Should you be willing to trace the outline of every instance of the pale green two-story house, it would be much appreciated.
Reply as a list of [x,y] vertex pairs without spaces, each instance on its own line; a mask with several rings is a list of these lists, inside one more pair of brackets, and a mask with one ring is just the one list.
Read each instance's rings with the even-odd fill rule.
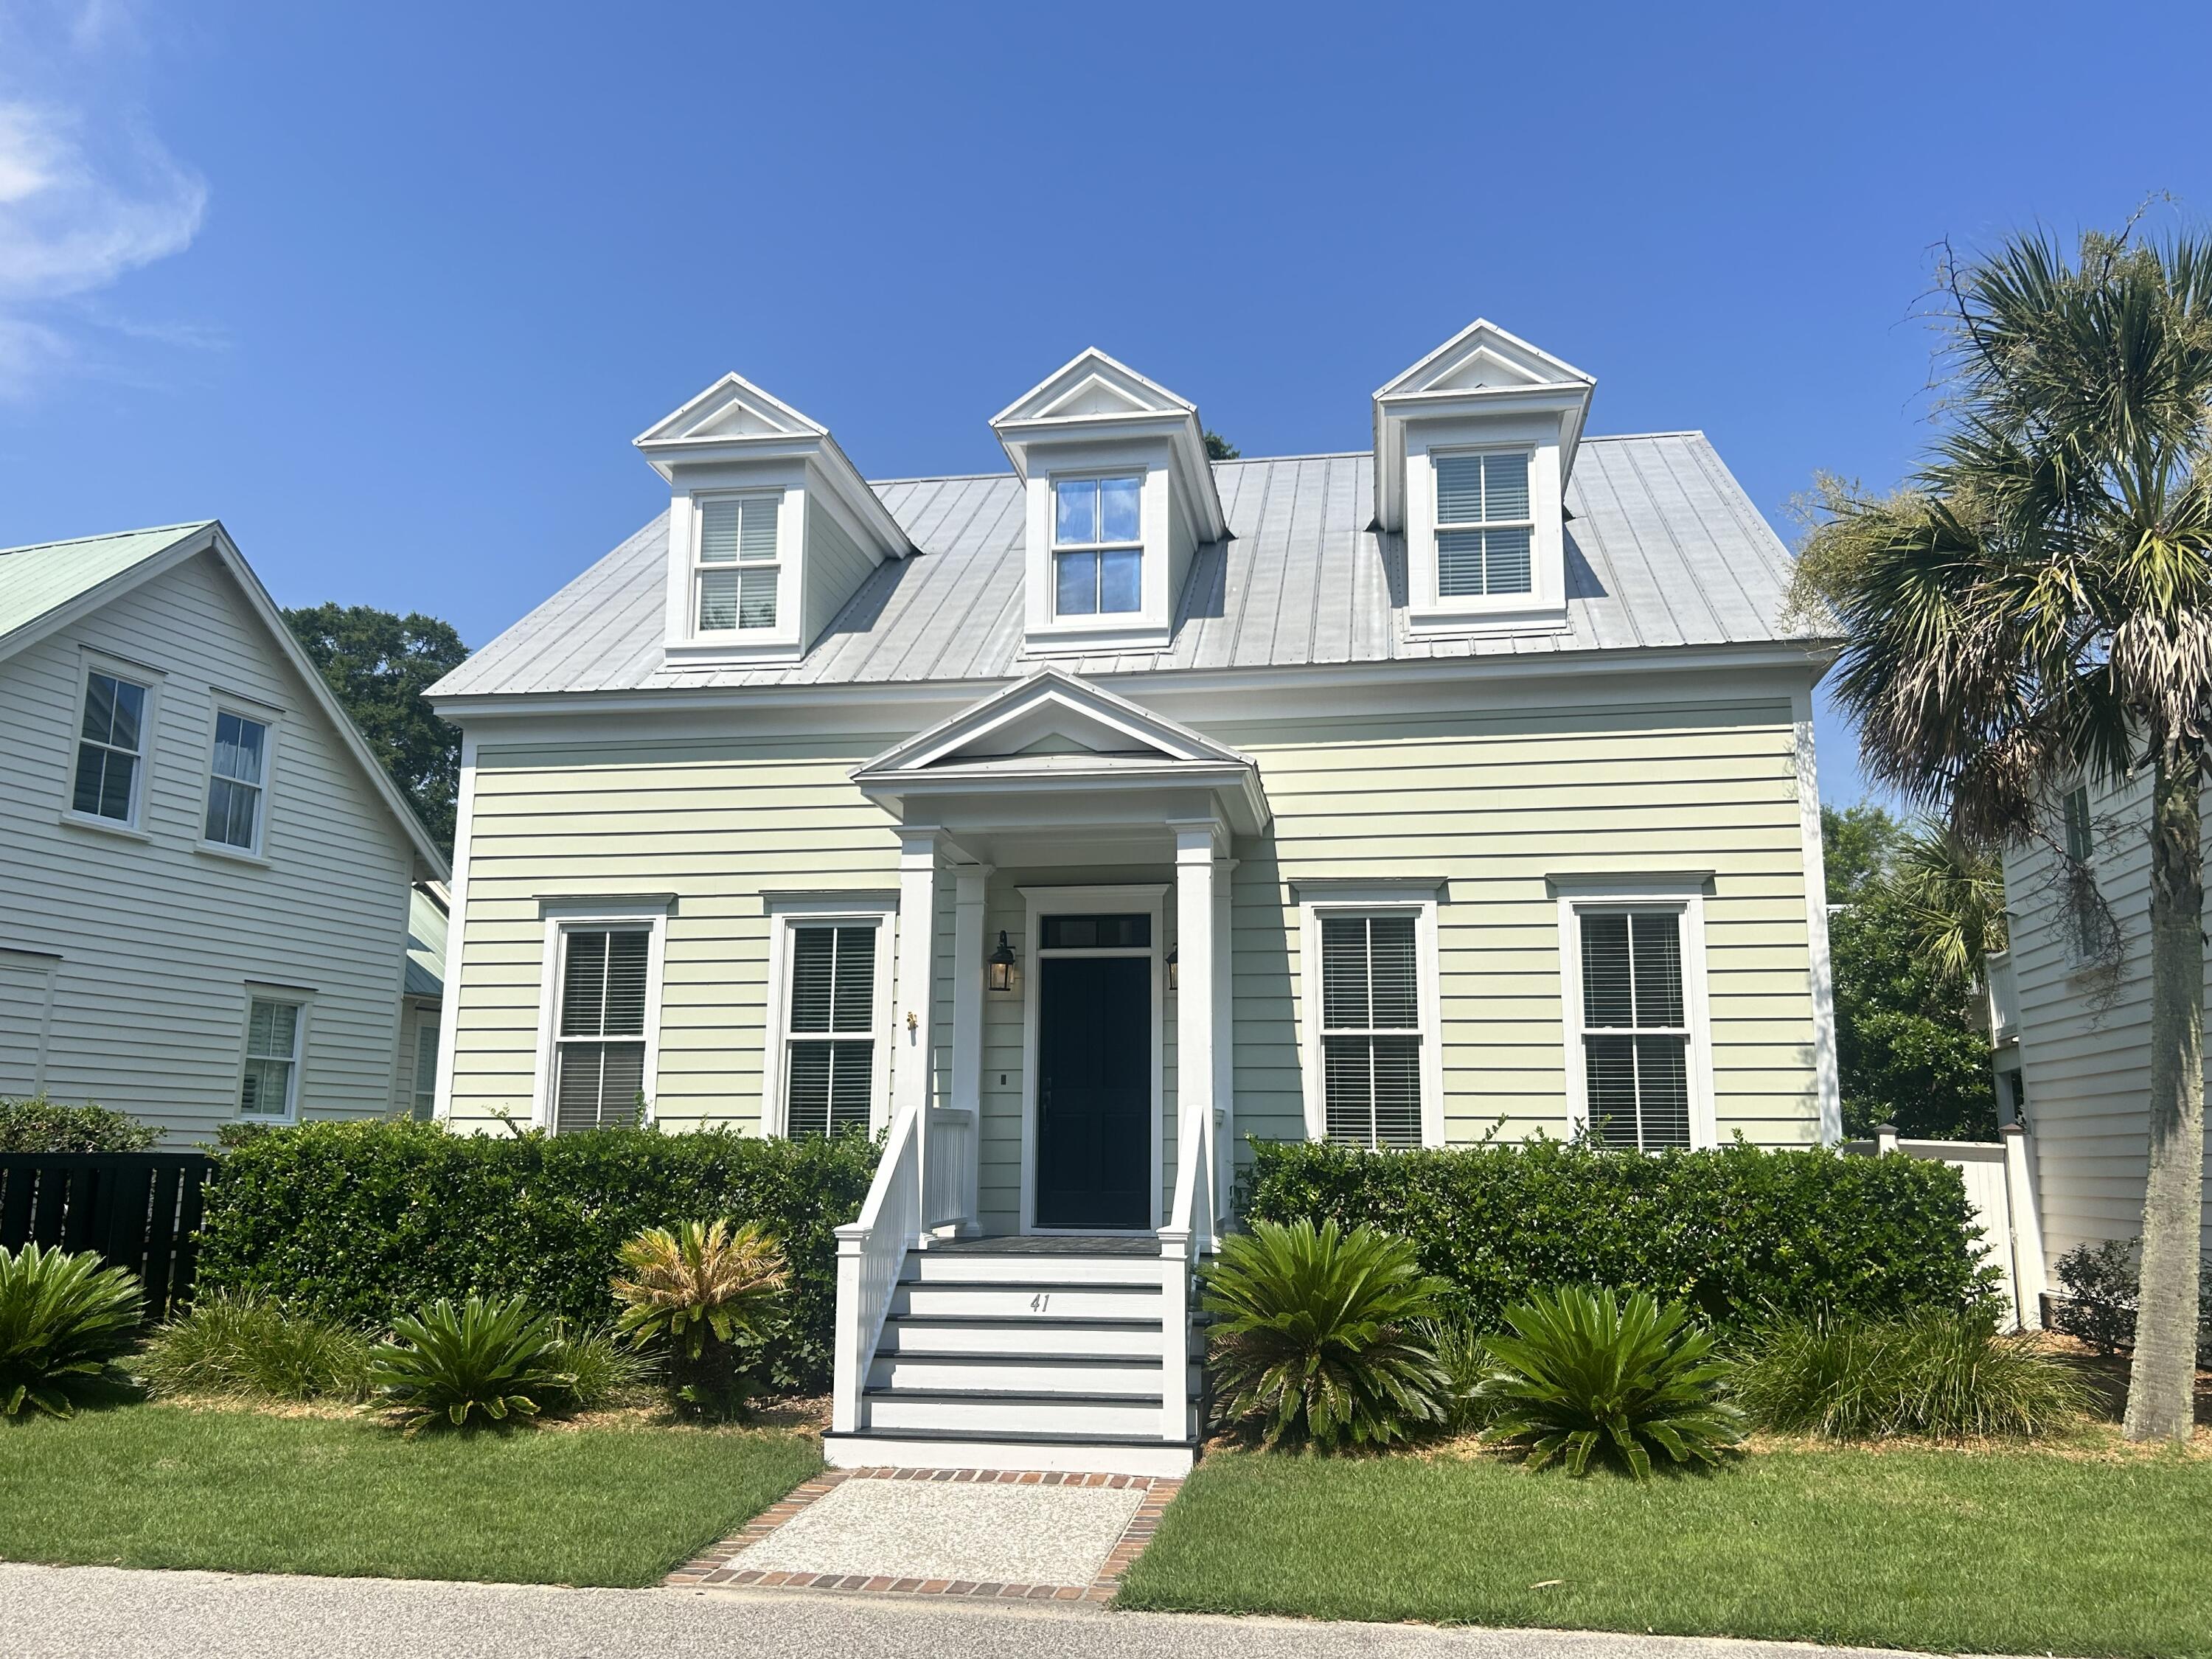
[[833,1460],[1154,1469],[1188,1462],[1192,1439],[1187,1263],[1213,1239],[1243,1139],[1326,1136],[1383,1149],[1586,1131],[1622,1146],[1814,1144],[1839,1137],[1809,697],[1830,651],[1782,624],[1789,556],[1701,434],[1589,435],[1590,376],[1480,321],[1391,380],[1372,399],[1370,449],[1210,463],[1195,406],[1097,350],[1079,356],[993,419],[1011,468],[991,476],[868,482],[819,422],[731,374],[636,440],[672,492],[668,508],[439,685],[438,707],[466,733],[438,1109],[455,1126],[729,1125],[769,1136],[866,1128],[887,1137],[873,1194],[844,1242]]

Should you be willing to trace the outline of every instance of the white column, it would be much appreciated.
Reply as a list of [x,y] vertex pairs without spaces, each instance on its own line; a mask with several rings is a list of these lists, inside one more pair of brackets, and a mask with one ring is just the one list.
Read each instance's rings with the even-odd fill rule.
[[946,1171],[946,1192],[957,1194],[956,1226],[963,1236],[975,1232],[980,1138],[980,1079],[982,1060],[982,1027],[985,992],[985,914],[989,865],[967,865],[957,866],[950,1109],[965,1121],[956,1122],[944,1139],[949,1154],[957,1158],[959,1168]]
[[2035,1152],[2032,1136],[2023,1125],[2015,1121],[2002,1128],[2001,1136],[2006,1152],[2006,1185],[2018,1322],[2026,1330],[2041,1328],[2041,1298],[2048,1282],[2033,1173]]
[[911,828],[902,831],[899,867],[899,915],[897,926],[893,1036],[892,1116],[909,1109],[919,1112],[928,1104],[933,1071],[932,1022],[936,896],[939,834],[934,828]]
[[1212,822],[1176,823],[1178,981],[1176,1008],[1178,1124],[1177,1158],[1179,1166],[1198,1151],[1186,1133],[1193,1124],[1210,1121],[1215,1096],[1217,970],[1215,965],[1217,830]]
[[1214,1151],[1215,1201],[1212,1207],[1213,1237],[1201,1242],[1209,1253],[1215,1246],[1227,1220],[1227,1209],[1233,1188],[1235,1135],[1233,936],[1233,896],[1231,882],[1237,860],[1225,858],[1217,860],[1214,872],[1213,994],[1215,1146]]

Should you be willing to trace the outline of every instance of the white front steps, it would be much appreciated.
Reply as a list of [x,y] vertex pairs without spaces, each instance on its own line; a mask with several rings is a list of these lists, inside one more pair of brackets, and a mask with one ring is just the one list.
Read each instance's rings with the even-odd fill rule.
[[1075,1470],[1154,1475],[1181,1474],[1189,1468],[1197,1433],[1198,1365],[1176,1366],[1182,1437],[1169,1439],[1163,1426],[1164,1275],[1186,1269],[1154,1254],[1008,1239],[910,1251],[866,1373],[855,1432],[828,1437],[824,1452],[833,1467],[902,1466]]

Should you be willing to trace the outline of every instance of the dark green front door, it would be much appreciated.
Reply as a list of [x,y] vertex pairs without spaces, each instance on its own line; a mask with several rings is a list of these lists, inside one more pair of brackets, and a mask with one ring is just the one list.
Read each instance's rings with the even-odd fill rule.
[[1151,1226],[1152,1101],[1151,962],[1144,957],[1047,957],[1040,964],[1035,1224],[1039,1227],[1138,1231]]

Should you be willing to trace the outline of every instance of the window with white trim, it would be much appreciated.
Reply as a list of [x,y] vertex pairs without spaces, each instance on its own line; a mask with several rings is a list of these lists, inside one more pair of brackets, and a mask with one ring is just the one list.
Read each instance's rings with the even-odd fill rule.
[[1054,520],[1051,556],[1055,616],[1061,617],[1132,613],[1142,610],[1141,474],[1118,476],[1055,479],[1053,483]]
[[646,1085],[647,1005],[653,929],[649,926],[570,926],[561,929],[562,955],[554,1042],[551,1124],[556,1133],[638,1123]]
[[434,1118],[441,1023],[435,1018],[425,1018],[417,1024],[412,1089],[412,1115],[417,1120],[428,1121]]
[[243,1073],[239,1107],[241,1116],[286,1120],[296,1113],[304,1003],[261,994],[249,997]]
[[1435,455],[1437,575],[1440,599],[1531,593],[1533,524],[1529,486],[1530,456],[1525,450]]
[[1591,1136],[1607,1146],[1648,1151],[1692,1146],[1690,1081],[1691,1025],[1684,971],[1683,912],[1678,908],[1588,907],[1576,911],[1580,951],[1582,1048],[1585,1082],[1585,1121]]
[[268,759],[270,726],[266,724],[218,708],[203,835],[207,842],[257,853],[261,846]]
[[2088,789],[2086,785],[2077,785],[2066,791],[2062,800],[2064,845],[2067,858],[2075,865],[2087,865],[2094,854],[2094,828]]
[[776,493],[700,498],[697,501],[697,540],[694,564],[694,632],[699,634],[775,629],[778,619],[780,572],[778,522],[782,498]]
[[1374,1148],[1419,1146],[1423,1142],[1422,1043],[1417,915],[1408,910],[1357,914],[1320,914],[1321,984],[1320,1036],[1325,1130],[1329,1139]]
[[784,1000],[784,1127],[787,1136],[826,1135],[846,1130],[866,1131],[871,1124],[876,1079],[877,975],[879,927],[875,921],[790,922],[784,955],[789,986]]
[[142,796],[148,688],[98,667],[88,671],[71,800],[75,813],[126,825],[137,824]]

